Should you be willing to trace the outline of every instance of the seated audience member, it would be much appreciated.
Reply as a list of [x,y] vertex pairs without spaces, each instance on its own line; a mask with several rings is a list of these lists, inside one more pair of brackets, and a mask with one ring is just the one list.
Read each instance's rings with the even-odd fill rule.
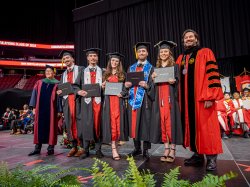
[[245,138],[249,138],[249,134],[248,136],[250,124],[249,114],[243,106],[243,101],[240,97],[240,93],[237,91],[233,93],[234,100],[233,98],[233,103],[236,111],[233,113],[234,129],[234,133],[237,134],[243,134],[244,139]]
[[12,115],[11,111],[9,107],[8,108],[7,106],[6,111],[3,115],[1,119],[1,123],[2,123],[4,129],[7,129],[10,125]]

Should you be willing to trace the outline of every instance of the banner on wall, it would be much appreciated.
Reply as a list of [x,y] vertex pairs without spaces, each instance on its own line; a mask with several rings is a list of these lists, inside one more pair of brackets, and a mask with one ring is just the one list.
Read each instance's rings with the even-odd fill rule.
[[222,89],[224,94],[225,90],[227,92],[231,92],[230,85],[230,77],[222,77],[224,78],[220,78]]
[[1,41],[0,39],[0,46],[5,46],[22,47],[30,48],[45,49],[74,49],[74,45],[70,45],[60,44],[56,45],[44,44],[28,43],[21,42],[9,41]]
[[246,87],[250,89],[250,75],[244,75],[240,76],[237,76],[236,75],[235,80],[237,91],[241,92],[245,87]]
[[[43,63],[44,62],[39,62],[23,61],[14,61],[0,60],[0,66],[17,67],[38,67],[45,68],[46,65],[50,65],[56,68],[62,67],[62,63],[49,62]],[[63,67],[66,67],[65,63],[64,65],[63,63]]]

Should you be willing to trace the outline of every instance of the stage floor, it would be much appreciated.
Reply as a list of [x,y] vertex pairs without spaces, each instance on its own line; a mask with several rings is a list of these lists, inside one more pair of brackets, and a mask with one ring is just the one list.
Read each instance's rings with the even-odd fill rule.
[[[0,161],[6,161],[11,169],[19,165],[24,165],[24,167],[28,169],[40,165],[46,165],[51,164],[66,168],[82,167],[87,168],[91,167],[93,163],[94,151],[89,152],[92,154],[88,159],[80,160],[76,157],[67,158],[66,156],[69,150],[59,145],[56,146],[54,156],[46,156],[46,151],[47,145],[43,146],[41,155],[30,157],[26,155],[34,149],[33,140],[33,135],[9,135],[10,131],[0,131]],[[234,137],[223,141],[223,147],[224,153],[218,156],[218,170],[210,173],[215,174],[222,175],[227,172],[232,171],[238,173],[238,178],[228,181],[226,186],[233,187],[237,186],[244,187],[250,186],[250,139],[246,139],[241,137]],[[135,157],[137,166],[141,169],[150,169],[152,173],[155,173],[155,177],[158,185],[162,182],[164,173],[169,172],[169,170],[178,166],[181,166],[180,170],[182,179],[188,179],[193,182],[201,179],[206,174],[205,165],[202,167],[187,167],[183,165],[183,160],[191,156],[193,154],[181,146],[177,146],[176,161],[173,163],[162,163],[159,159],[164,150],[164,145],[157,145],[153,144],[150,153],[150,158],[147,162],[141,156]],[[125,144],[119,147],[120,152],[122,156],[122,160],[118,161],[112,161],[111,147],[108,145],[103,145],[102,150],[105,156],[102,160],[107,162],[116,170],[119,175],[122,175],[127,166],[126,155],[133,150],[133,144],[131,140]],[[86,181],[85,186],[92,186],[92,182],[90,178],[90,174],[82,171],[77,171],[76,174],[80,176],[86,177]],[[58,141],[59,142],[63,136],[59,136]]]

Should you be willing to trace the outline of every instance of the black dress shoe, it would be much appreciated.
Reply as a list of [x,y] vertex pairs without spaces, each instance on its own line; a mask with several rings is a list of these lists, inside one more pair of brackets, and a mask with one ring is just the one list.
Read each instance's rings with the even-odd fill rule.
[[216,158],[212,158],[207,160],[206,170],[208,171],[212,171],[216,170],[217,166],[216,162]]
[[97,150],[96,153],[96,157],[99,158],[100,158],[104,157],[103,152],[102,154],[101,150]]
[[132,157],[139,155],[143,154],[142,153],[142,152],[139,148],[139,150],[134,149],[136,150],[134,150],[130,153],[127,155],[132,156],[134,156]]
[[192,157],[188,159],[185,159],[184,161],[184,165],[187,166],[202,166],[204,163],[204,156],[202,155],[200,155],[196,153],[194,153]]
[[79,156],[79,159],[84,159],[88,157],[89,157],[89,151],[85,151],[82,155]]
[[149,155],[148,150],[143,150],[143,158],[148,159],[149,159],[150,156]]
[[47,156],[52,155],[54,155],[54,149],[49,150],[47,152]]
[[30,156],[36,155],[40,154],[40,151],[42,150],[35,150],[31,152],[27,155]]

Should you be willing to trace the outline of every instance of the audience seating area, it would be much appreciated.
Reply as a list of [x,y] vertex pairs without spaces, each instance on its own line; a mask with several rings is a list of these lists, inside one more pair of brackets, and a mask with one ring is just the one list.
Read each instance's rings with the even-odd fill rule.
[[0,90],[2,90],[10,88],[14,88],[17,83],[18,83],[23,76],[23,75],[16,74],[14,75],[5,75],[4,77],[0,77]]
[[[4,90],[10,88],[14,88],[22,78],[24,76],[22,75],[5,75],[4,77],[0,77],[0,90]],[[29,78],[27,78],[27,80],[23,88],[23,90],[32,90],[34,86],[37,81],[44,78],[44,75],[39,74],[37,75],[32,76]],[[55,78],[58,80],[60,80],[60,75],[56,76]]]
[[25,90],[32,90],[36,82],[41,79],[45,77],[42,75],[36,75],[34,76],[33,76],[28,79],[27,80],[27,81],[23,88]]

